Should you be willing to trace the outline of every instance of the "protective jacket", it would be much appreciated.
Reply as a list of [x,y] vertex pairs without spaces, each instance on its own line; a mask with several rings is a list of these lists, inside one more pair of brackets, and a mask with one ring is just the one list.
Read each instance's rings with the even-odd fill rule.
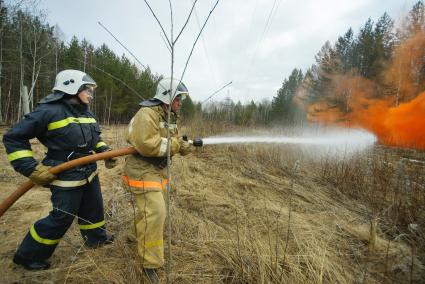
[[[38,162],[34,159],[29,140],[36,137],[42,144],[48,148],[47,154],[42,163],[48,166],[55,166],[69,160],[92,154],[92,151],[102,152],[110,149],[100,138],[100,127],[92,113],[88,111],[87,106],[70,104],[66,99],[56,101],[42,100],[37,108],[32,112],[26,115],[23,120],[16,125],[4,135],[3,140],[8,155],[8,159],[11,163],[15,170],[28,177],[33,172]],[[85,166],[79,167],[62,172],[58,175],[58,179],[50,184],[60,187],[73,187],[85,184],[87,180],[91,181],[96,173],[96,162]]]
[[[163,182],[164,175],[161,170],[166,167],[167,153],[167,114],[159,104],[155,106],[142,107],[132,119],[130,122],[127,133],[127,141],[139,152],[127,158],[126,163],[125,170],[130,179],[142,180],[142,174],[146,180],[151,177],[150,181]],[[170,147],[171,157],[179,152],[182,156],[190,153],[190,147],[183,147],[182,138],[179,138],[179,133],[177,125],[179,120],[177,115],[172,112],[169,126],[171,140]],[[145,191],[149,191],[149,187],[145,187]]]
[[[29,140],[36,137],[48,150],[47,154],[42,163],[48,166],[55,166],[69,160],[88,155],[94,150],[99,153],[110,149],[100,138],[100,128],[92,113],[89,112],[87,106],[82,104],[71,104],[62,94],[46,96],[34,111],[26,115],[22,121],[17,124],[3,136],[3,140],[9,159],[15,170],[26,176],[30,176],[37,164],[32,152]],[[88,246],[104,243],[107,239],[103,209],[103,203],[97,171],[96,162],[88,165],[71,169],[58,174],[58,178],[48,185],[52,194],[51,198],[53,210],[49,212],[49,215],[35,222],[32,226],[17,250],[16,255],[29,260],[45,260],[51,256],[61,239],[73,222],[75,216],[79,216],[78,221],[81,234]]]
[[[167,114],[157,101],[144,101],[141,108],[131,121],[129,125],[127,136],[127,140],[139,153],[127,157],[124,169],[125,173],[124,180],[129,187],[134,196],[135,202],[139,213],[135,217],[136,230],[138,242],[138,252],[142,260],[142,266],[145,268],[158,268],[164,265],[164,257],[163,234],[166,211],[163,195],[163,191],[167,183],[166,176],[164,172],[167,159]],[[172,114],[170,124],[168,124],[171,136],[170,150],[172,156],[178,153],[185,155],[190,152],[190,145],[179,137],[177,125],[178,118],[176,114]]]

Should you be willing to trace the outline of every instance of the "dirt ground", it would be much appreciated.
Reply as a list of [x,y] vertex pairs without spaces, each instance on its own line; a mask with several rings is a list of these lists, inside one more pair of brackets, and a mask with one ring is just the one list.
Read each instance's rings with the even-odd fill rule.
[[[186,157],[175,156],[172,167],[172,185],[173,191],[171,210],[172,229],[171,233],[171,271],[168,275],[171,283],[395,283],[424,283],[425,271],[423,265],[403,239],[389,239],[381,229],[371,230],[371,218],[373,210],[360,201],[350,198],[321,181],[303,162],[296,172],[292,169],[299,154],[295,148],[277,149],[230,146],[207,146]],[[120,158],[118,167],[107,171],[102,162],[98,162],[108,231],[116,236],[116,242],[112,245],[95,250],[85,249],[77,227],[74,223],[62,240],[51,259],[52,267],[47,271],[29,272],[13,264],[12,259],[13,253],[32,224],[51,210],[49,189],[34,187],[10,208],[0,220],[0,283],[139,283],[145,281],[141,271],[132,229],[134,212],[130,196],[120,179],[124,159]],[[13,171],[7,160],[4,146],[0,144],[0,201],[12,193],[26,179]],[[123,138],[123,127],[105,127],[103,135],[105,141],[116,149],[127,146]],[[41,158],[45,150],[37,141],[31,141],[35,156]],[[159,273],[164,282],[167,276],[166,269],[161,269]],[[167,245],[166,252],[167,265],[170,260]],[[370,237],[373,230],[375,237]]]

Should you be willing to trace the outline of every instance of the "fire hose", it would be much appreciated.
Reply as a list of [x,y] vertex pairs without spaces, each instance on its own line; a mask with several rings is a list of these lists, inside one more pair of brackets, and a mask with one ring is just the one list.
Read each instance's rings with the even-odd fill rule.
[[[75,167],[91,163],[98,161],[137,153],[136,149],[132,147],[128,148],[124,148],[100,153],[87,156],[66,162],[51,168],[48,170],[53,174],[57,174],[65,170],[68,170]],[[34,186],[34,184],[30,179],[24,183],[16,190],[3,201],[0,205],[0,219],[3,215],[17,200]],[[186,140],[195,147],[199,147],[203,146],[203,142],[201,138],[196,138],[192,140]]]
[[[79,166],[95,162],[99,160],[102,160],[120,156],[128,155],[136,153],[136,149],[131,147],[130,148],[126,148],[104,152],[83,157],[78,159],[72,160],[51,168],[48,170],[53,174],[57,174],[63,171]],[[33,187],[34,183],[30,180],[29,180],[24,183],[0,204],[0,217],[23,195]]]

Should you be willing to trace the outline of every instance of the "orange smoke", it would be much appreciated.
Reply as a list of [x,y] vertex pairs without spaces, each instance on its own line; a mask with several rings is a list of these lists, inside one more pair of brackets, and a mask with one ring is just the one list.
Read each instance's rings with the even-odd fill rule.
[[419,32],[398,46],[394,51],[391,64],[381,74],[384,81],[379,84],[359,76],[335,74],[331,76],[330,90],[317,102],[307,107],[307,117],[309,121],[348,127],[361,127],[372,132],[377,136],[380,143],[387,145],[425,150],[425,80],[423,73],[425,66],[425,36],[424,32]]
[[389,107],[393,102],[394,99],[375,101],[369,108],[361,110],[351,116],[353,125],[360,126],[371,131],[377,135],[379,142],[387,145],[420,149],[425,150],[425,91],[414,99],[409,102],[401,104],[397,107]]
[[384,122],[383,128],[386,130],[381,138],[385,144],[400,146],[405,146],[425,150],[425,92],[419,95],[419,96],[407,103],[402,104],[397,107],[389,109]]
[[[346,127],[360,127],[368,130],[372,132],[377,136],[380,143],[387,145],[420,149],[425,150],[425,92],[408,102],[403,103],[394,108],[395,98],[391,97],[382,99],[371,98],[367,92],[362,92],[354,87],[348,91],[352,93],[345,103],[341,102],[340,108],[325,102],[314,103],[308,107],[308,117],[309,121],[329,124]],[[347,80],[352,82],[357,81],[360,86],[371,86],[371,82],[361,78],[348,78]],[[347,111],[341,111],[345,108],[344,103],[348,106]]]

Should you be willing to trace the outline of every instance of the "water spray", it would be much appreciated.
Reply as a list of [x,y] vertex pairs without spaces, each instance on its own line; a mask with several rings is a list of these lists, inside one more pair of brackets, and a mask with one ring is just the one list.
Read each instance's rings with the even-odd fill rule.
[[248,136],[250,135],[239,136],[229,135],[209,137],[202,139],[202,145],[240,144],[294,144],[304,146],[318,146],[322,148],[330,148],[334,150],[355,151],[361,151],[373,145],[377,140],[376,136],[369,132],[359,129],[350,129],[348,130],[334,130],[328,133],[309,134],[305,134],[298,136],[266,135]]

